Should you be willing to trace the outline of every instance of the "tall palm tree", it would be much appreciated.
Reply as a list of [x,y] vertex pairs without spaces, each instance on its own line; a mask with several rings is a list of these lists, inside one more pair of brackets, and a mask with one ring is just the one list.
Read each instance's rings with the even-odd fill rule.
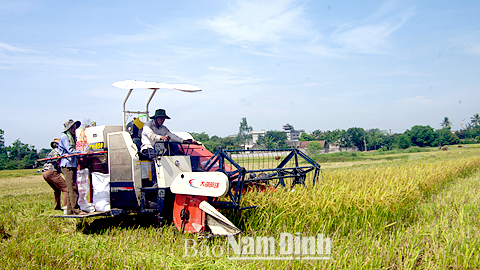
[[443,123],[440,123],[442,127],[451,127],[452,123],[451,122],[448,118],[449,117],[445,117],[443,121],[441,122]]
[[476,127],[480,124],[480,116],[477,112],[477,114],[475,114],[469,119],[471,119],[471,123]]

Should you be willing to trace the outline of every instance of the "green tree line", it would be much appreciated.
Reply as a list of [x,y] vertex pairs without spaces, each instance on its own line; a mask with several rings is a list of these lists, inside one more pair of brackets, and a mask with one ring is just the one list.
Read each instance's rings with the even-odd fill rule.
[[[359,151],[370,150],[381,150],[404,149],[411,146],[426,147],[449,145],[461,143],[477,143],[480,139],[480,117],[478,113],[470,118],[471,122],[454,133],[451,129],[452,122],[446,116],[440,124],[441,128],[436,130],[430,126],[416,125],[402,133],[391,134],[386,131],[378,129],[365,129],[358,127],[353,127],[346,130],[338,129],[331,131],[316,130],[310,133],[303,133],[300,138],[301,141],[317,141],[324,140],[326,144],[337,144],[343,147],[358,147]],[[5,146],[4,131],[0,128],[0,170],[24,169],[37,168],[36,160],[45,156],[51,149],[42,149],[38,153],[34,146],[23,143],[18,139],[9,146]],[[230,136],[223,138],[215,135],[211,137],[204,132],[200,133],[190,132],[194,139],[203,143],[208,150],[214,152],[220,147],[227,149],[241,149],[252,137],[250,133],[253,129],[243,117],[239,125],[239,130],[236,136]],[[258,138],[256,147],[262,149],[277,149],[288,148],[286,132],[270,130]],[[319,145],[311,144],[318,149]]]
[[[346,130],[338,129],[331,131],[316,130],[310,133],[303,133],[300,137],[300,141],[320,141],[324,140],[326,144],[336,144],[342,147],[357,147],[360,151],[369,150],[382,150],[405,149],[412,146],[423,147],[430,147],[457,144],[460,143],[474,143],[480,141],[480,118],[479,114],[475,114],[468,125],[455,132],[451,130],[451,122],[446,116],[440,124],[441,128],[436,130],[430,126],[426,126],[416,125],[402,133],[396,133],[392,134],[384,130],[376,129],[365,129],[358,127],[353,127]],[[215,136],[210,137],[205,132],[199,133],[191,132],[192,136],[197,140],[202,142],[208,150],[213,152],[220,147],[227,149],[240,149],[251,137],[248,133],[254,129],[248,125],[246,118],[242,118],[237,136],[233,136],[222,138]],[[262,149],[279,149],[288,147],[286,143],[287,139],[286,133],[282,131],[267,131],[264,136],[259,137],[256,147]],[[319,148],[318,144],[311,147]]]
[[28,169],[35,168],[37,159],[40,158],[40,155],[34,147],[23,143],[18,139],[9,146],[5,146],[4,135],[4,131],[0,128],[0,170]]

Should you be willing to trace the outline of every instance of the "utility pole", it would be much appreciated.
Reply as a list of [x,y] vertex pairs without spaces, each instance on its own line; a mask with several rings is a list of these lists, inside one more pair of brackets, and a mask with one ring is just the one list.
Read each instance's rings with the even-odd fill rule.
[[366,143],[366,132],[364,129],[364,152],[368,151],[367,150]]

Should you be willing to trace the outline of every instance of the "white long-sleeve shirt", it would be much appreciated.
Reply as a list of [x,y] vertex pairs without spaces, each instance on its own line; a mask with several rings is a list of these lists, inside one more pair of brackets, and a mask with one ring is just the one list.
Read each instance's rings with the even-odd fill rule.
[[142,141],[141,152],[145,149],[152,148],[152,150],[155,143],[156,142],[161,141],[161,136],[169,135],[170,137],[170,141],[183,143],[183,139],[180,137],[172,133],[166,126],[162,125],[157,128],[155,122],[156,121],[150,120],[144,124],[142,132],[141,143]]

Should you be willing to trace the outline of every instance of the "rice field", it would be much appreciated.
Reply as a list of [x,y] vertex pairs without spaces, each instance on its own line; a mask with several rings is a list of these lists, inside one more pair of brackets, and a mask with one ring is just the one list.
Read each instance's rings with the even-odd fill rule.
[[[257,205],[257,208],[241,211],[222,211],[225,215],[242,230],[241,241],[257,237],[273,237],[277,242],[283,232],[300,237],[323,235],[331,240],[331,254],[324,260],[310,260],[297,256],[292,259],[234,260],[235,254],[226,238],[197,239],[195,235],[181,235],[172,224],[161,227],[148,217],[130,216],[123,218],[92,218],[85,220],[67,220],[48,217],[53,214],[53,193],[41,176],[34,173],[12,177],[0,177],[0,246],[1,254],[0,268],[15,269],[59,268],[64,269],[92,268],[129,269],[316,269],[478,269],[480,265],[480,169],[480,145],[468,145],[467,149],[451,146],[449,151],[435,150],[413,153],[358,153],[355,160],[321,163],[324,181],[310,188],[280,189],[271,192],[247,193],[242,200],[243,206]],[[193,257],[194,246],[198,253]]]

